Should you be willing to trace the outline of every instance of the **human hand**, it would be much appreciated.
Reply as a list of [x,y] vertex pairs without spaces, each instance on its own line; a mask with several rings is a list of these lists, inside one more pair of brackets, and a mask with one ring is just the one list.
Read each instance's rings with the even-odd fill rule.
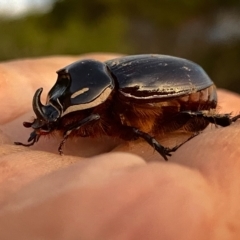
[[[31,148],[13,145],[13,141],[26,141],[30,131],[22,126],[22,122],[30,120],[33,115],[31,103],[36,88],[44,87],[43,100],[56,79],[56,70],[80,58],[78,57],[54,57],[31,60],[9,62],[0,64],[1,99],[0,104],[1,113],[0,122],[1,126],[0,167],[0,239],[124,239],[239,239],[240,235],[239,193],[240,183],[239,177],[240,167],[239,159],[240,153],[239,143],[240,123],[236,122],[229,127],[221,128],[210,127],[201,134],[184,145],[171,157],[167,163],[143,141],[139,141],[131,143],[114,142],[110,139],[79,139],[75,141],[68,140],[65,149],[66,155],[62,157],[57,154],[57,148],[61,139],[57,137],[48,139],[42,139]],[[232,112],[237,114],[240,108],[240,96],[221,90],[219,94],[220,111],[227,113]],[[101,60],[112,59],[113,55],[89,55],[82,58],[92,57]],[[176,137],[162,140],[167,144],[176,145]],[[144,160],[152,162],[147,164]]]

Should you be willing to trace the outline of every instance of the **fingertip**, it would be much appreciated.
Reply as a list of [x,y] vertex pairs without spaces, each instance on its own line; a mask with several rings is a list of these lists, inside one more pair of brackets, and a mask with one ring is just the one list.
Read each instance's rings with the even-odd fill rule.
[[115,152],[105,153],[98,156],[92,157],[92,161],[96,161],[96,163],[99,162],[102,166],[107,165],[107,167],[112,168],[123,168],[127,167],[143,165],[146,164],[145,160],[141,157],[137,155],[130,153],[122,152],[118,151],[120,152]]

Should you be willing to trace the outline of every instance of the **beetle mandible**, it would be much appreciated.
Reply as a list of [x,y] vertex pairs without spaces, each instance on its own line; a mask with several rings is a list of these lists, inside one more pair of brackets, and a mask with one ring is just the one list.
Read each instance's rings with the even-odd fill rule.
[[62,131],[63,139],[59,146],[58,153],[63,154],[63,146],[68,136],[91,137],[106,135],[129,141],[142,138],[156,150],[166,160],[181,144],[173,148],[168,148],[161,145],[154,137],[178,130],[190,132],[195,136],[210,123],[222,126],[228,126],[238,119],[240,115],[231,118],[230,114],[216,114],[217,99],[216,88],[214,84],[202,68],[198,65],[188,60],[170,56],[146,54],[121,57],[104,62],[88,59],[75,62],[57,71],[58,77],[56,83],[49,92],[45,106],[41,103],[40,98],[43,89],[39,88],[34,95],[32,104],[36,117],[33,122],[23,122],[25,127],[34,129],[28,140],[28,144],[17,142],[15,144],[26,146],[30,146],[37,142],[42,135],[46,135],[54,131]]

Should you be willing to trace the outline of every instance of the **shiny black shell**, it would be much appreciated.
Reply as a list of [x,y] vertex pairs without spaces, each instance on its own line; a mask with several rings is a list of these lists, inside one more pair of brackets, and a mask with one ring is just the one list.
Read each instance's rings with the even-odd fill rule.
[[119,91],[126,97],[137,99],[163,99],[175,97],[178,97],[196,92],[209,87],[214,84],[202,68],[198,65],[188,60],[171,56],[159,55],[148,55],[136,55],[119,58],[105,62],[114,76],[118,83]]
[[48,95],[47,103],[52,105],[62,113],[57,116],[65,115],[70,112],[86,109],[93,108],[106,101],[114,89],[116,91],[126,99],[133,101],[154,102],[184,96],[207,88],[214,84],[202,68],[198,65],[188,60],[170,56],[146,54],[144,55],[135,55],[118,58],[103,62],[92,60],[81,60],[67,66],[57,71],[58,76],[57,82],[50,91]]
[[47,102],[60,109],[62,109],[63,114],[68,107],[76,105],[91,103],[95,99],[99,97],[107,88],[112,89],[114,88],[114,81],[111,76],[107,69],[107,66],[101,62],[93,60],[81,60],[83,61],[78,61],[63,68],[58,71],[58,78],[55,84],[52,88],[48,94]]

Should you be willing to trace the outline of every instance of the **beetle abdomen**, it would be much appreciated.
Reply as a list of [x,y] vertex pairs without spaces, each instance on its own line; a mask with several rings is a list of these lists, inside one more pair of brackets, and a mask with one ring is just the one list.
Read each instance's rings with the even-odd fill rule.
[[[144,132],[156,134],[161,135],[170,132],[175,131],[180,129],[192,132],[203,130],[209,123],[206,119],[198,117],[197,118],[191,117],[188,115],[182,114],[182,112],[187,111],[193,112],[205,110],[215,109],[217,104],[217,98],[215,84],[205,89],[182,97],[174,98],[166,100],[160,99],[156,102],[140,103],[125,102],[124,105],[119,99],[119,105],[117,102],[113,109],[117,109],[119,116],[122,125],[132,126],[137,128]],[[198,120],[197,124],[194,123]]]
[[172,110],[167,108],[163,109],[163,114],[161,118],[160,125],[158,123],[155,132],[159,134],[164,134],[168,132],[179,130],[190,132],[198,132],[204,129],[209,125],[209,121],[203,116],[202,117],[196,116],[192,116],[188,113],[191,112],[206,111],[213,114],[216,114],[217,100],[217,96],[215,84],[205,89],[188,95],[187,96],[176,99],[178,108],[174,114]]
[[198,111],[201,110],[207,110],[216,108],[217,104],[217,96],[216,89],[215,85],[213,85],[209,87],[199,91],[179,98],[182,108],[181,111],[184,107],[184,110]]

